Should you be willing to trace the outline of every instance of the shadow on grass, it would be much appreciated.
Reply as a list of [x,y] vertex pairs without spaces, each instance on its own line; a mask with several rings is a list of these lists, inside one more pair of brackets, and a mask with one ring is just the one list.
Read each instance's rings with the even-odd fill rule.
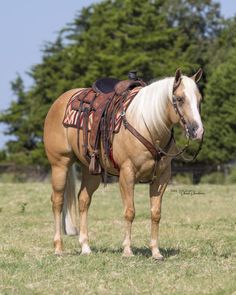
[[[99,248],[93,247],[92,250],[93,253],[103,253],[118,254],[122,254],[123,250],[122,248],[118,248],[114,249],[106,247],[103,247]],[[151,251],[149,248],[145,247],[132,247],[132,248],[134,255],[147,257],[151,257]],[[166,249],[161,248],[160,251],[164,258],[168,258],[169,257],[178,255],[180,252],[181,251],[177,248],[164,248]]]
[[162,249],[161,247],[160,251],[162,255],[166,258],[173,256],[175,256],[179,254],[180,253],[180,249],[178,248],[168,248]]

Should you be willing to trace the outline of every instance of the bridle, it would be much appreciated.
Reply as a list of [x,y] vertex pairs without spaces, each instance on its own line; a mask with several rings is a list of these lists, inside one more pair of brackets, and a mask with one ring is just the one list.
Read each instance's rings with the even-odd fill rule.
[[188,128],[187,123],[182,113],[181,113],[179,108],[178,105],[177,100],[178,102],[178,98],[177,96],[173,94],[172,97],[172,104],[174,109],[176,113],[177,114],[178,114],[185,130],[186,137],[189,139],[189,132]]
[[[173,88],[172,99],[172,104],[175,111],[178,116],[179,114],[180,120],[184,128],[187,141],[184,147],[180,149],[178,147],[178,152],[176,153],[168,153],[163,150],[162,149],[161,147],[157,146],[159,150],[160,150],[162,154],[168,157],[172,157],[175,158],[179,156],[181,156],[183,160],[187,162],[191,162],[195,160],[197,157],[202,148],[204,133],[203,134],[197,150],[193,156],[188,158],[189,157],[184,156],[184,153],[188,148],[190,144],[190,138],[189,131],[186,120],[185,119],[179,108],[178,103],[178,95],[177,97],[174,93],[178,86]],[[171,133],[171,135],[174,139],[174,132],[172,128]],[[201,108],[199,108],[200,110],[200,114],[201,112]]]

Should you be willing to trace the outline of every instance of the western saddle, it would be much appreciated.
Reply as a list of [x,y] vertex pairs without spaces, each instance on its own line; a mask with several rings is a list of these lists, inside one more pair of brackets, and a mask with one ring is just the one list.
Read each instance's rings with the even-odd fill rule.
[[[145,82],[139,79],[135,71],[133,71],[128,74],[129,79],[121,81],[113,78],[102,78],[93,83],[92,87],[85,89],[74,97],[71,103],[71,107],[79,113],[78,117],[82,119],[82,127],[78,126],[77,125],[78,131],[82,128],[83,140],[83,155],[87,160],[89,164],[89,170],[91,174],[100,174],[102,170],[99,158],[99,152],[100,142],[102,142],[105,155],[113,162],[115,168],[118,168],[113,158],[112,151],[112,143],[115,126],[115,119],[118,113],[124,113],[125,109],[124,104],[128,95],[130,94],[130,91],[136,87],[142,87],[146,86]],[[89,132],[89,117],[92,112],[93,116],[91,128]],[[129,99],[129,104],[137,93],[137,90]],[[78,135],[78,147],[79,145],[79,133]],[[90,131],[90,136],[87,135]]]

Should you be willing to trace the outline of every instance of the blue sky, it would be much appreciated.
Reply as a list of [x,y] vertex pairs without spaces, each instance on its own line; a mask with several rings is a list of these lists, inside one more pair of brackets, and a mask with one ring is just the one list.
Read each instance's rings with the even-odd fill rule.
[[[92,3],[100,1],[88,0],[72,0],[68,1],[64,0],[42,0],[38,1],[26,0],[9,0],[0,2],[0,29],[1,43],[0,48],[1,52],[0,57],[0,110],[6,109],[14,98],[10,85],[10,81],[14,80],[18,72],[22,76],[28,88],[31,82],[29,77],[27,77],[26,73],[32,65],[39,63],[41,60],[41,50],[46,41],[54,41],[59,30],[68,23],[72,21],[75,15],[83,6],[87,6]],[[229,17],[235,15],[236,11],[236,4],[235,0],[221,0],[222,12],[224,16]],[[0,148],[2,148],[7,138],[3,134],[4,127],[1,123],[0,128]]]

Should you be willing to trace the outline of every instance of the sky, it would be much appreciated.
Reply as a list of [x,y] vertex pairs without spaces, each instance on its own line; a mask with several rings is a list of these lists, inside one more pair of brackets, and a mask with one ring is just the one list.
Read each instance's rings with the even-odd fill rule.
[[[42,54],[41,50],[46,42],[54,42],[57,36],[57,32],[67,24],[71,22],[78,11],[83,7],[99,1],[100,0],[42,0],[38,1],[32,0],[8,0],[0,2],[0,36],[1,40],[0,47],[0,111],[6,109],[9,105],[11,101],[15,98],[11,90],[10,82],[16,78],[17,74],[21,75],[25,83],[26,87],[30,87],[31,82],[30,78],[26,74],[32,66],[40,62]],[[222,13],[226,17],[230,17],[236,14],[236,0],[220,0]],[[0,150],[8,139],[3,133],[5,126],[0,123]]]

